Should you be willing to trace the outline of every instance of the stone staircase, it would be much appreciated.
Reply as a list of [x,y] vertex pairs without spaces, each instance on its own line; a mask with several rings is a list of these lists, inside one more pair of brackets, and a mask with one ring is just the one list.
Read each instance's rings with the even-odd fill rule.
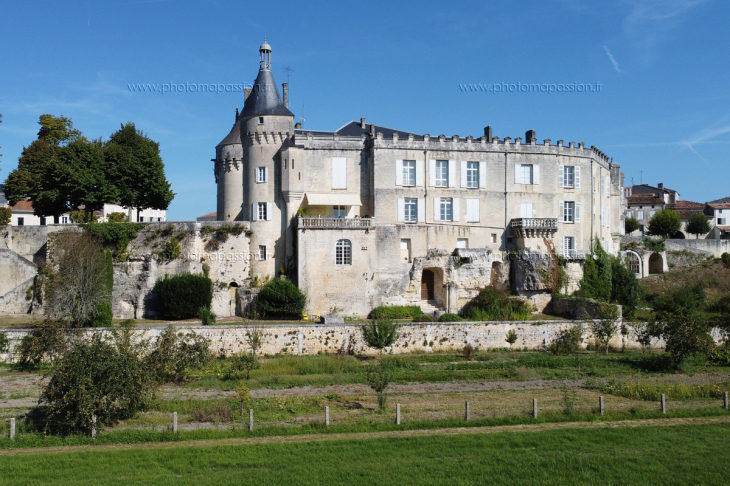
[[426,301],[420,301],[420,307],[424,314],[429,316],[433,316],[435,311],[441,310],[441,308],[435,300],[430,300]]

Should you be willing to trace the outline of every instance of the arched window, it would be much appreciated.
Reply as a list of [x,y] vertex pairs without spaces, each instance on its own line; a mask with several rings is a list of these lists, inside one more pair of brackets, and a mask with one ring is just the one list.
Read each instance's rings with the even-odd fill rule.
[[627,255],[628,267],[634,274],[639,275],[641,274],[641,266],[639,258],[635,253],[629,252]]
[[336,247],[336,265],[352,265],[352,246],[350,240],[345,239],[337,240]]

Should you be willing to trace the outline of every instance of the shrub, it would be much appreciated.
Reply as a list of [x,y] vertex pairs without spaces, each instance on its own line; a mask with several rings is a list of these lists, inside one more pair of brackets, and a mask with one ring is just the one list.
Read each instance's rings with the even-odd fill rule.
[[181,246],[178,237],[172,237],[167,243],[163,254],[163,258],[167,260],[172,260],[176,259],[180,256],[181,250]]
[[12,211],[10,208],[4,207],[0,207],[0,226],[6,226],[10,223],[12,215]]
[[608,254],[604,251],[599,241],[596,238],[593,250],[593,255],[586,258],[584,266],[584,274],[580,284],[580,294],[583,298],[604,301],[608,301],[611,299],[612,285],[612,261]]
[[721,260],[724,265],[729,268],[730,268],[730,253],[724,252],[721,256]]
[[482,289],[478,295],[464,307],[464,314],[468,319],[478,321],[503,320],[526,320],[531,314],[531,310],[529,304],[519,298],[509,297],[503,292],[490,286]]
[[605,354],[608,355],[609,349],[609,342],[618,330],[618,326],[617,322],[618,316],[618,310],[616,306],[604,303],[597,306],[598,319],[591,321],[590,324],[592,332],[597,344],[603,349]]
[[300,319],[306,300],[305,296],[298,287],[288,280],[277,278],[268,283],[262,287],[257,296],[256,305],[258,312],[267,317],[271,317]]
[[207,366],[211,360],[210,341],[192,332],[187,334],[177,333],[174,327],[170,325],[157,337],[153,349],[145,358],[145,366],[151,378],[159,383],[168,382],[181,382],[188,378],[190,371]]
[[127,214],[126,214],[122,212],[112,212],[107,215],[107,221],[113,223],[127,222],[128,220]]
[[625,221],[625,234],[628,235],[633,232],[639,229],[640,225],[639,221],[635,218],[631,217],[632,218],[626,218]]
[[381,357],[383,349],[394,344],[398,337],[398,332],[397,327],[390,318],[379,317],[370,322],[361,326],[361,330],[363,338],[368,347],[379,349]]
[[505,341],[510,345],[510,348],[514,345],[518,338],[517,335],[516,331],[514,329],[510,329],[507,334]]
[[384,411],[387,403],[387,396],[385,392],[392,378],[392,375],[389,369],[382,363],[372,366],[367,373],[367,381],[370,387],[376,392],[379,411]]
[[575,325],[567,329],[561,331],[553,342],[549,344],[548,351],[553,354],[561,356],[575,354],[579,352],[581,348],[583,329],[581,324],[575,324]]
[[405,319],[419,317],[424,314],[419,306],[379,306],[372,310],[369,316],[371,318],[385,317],[391,319]]
[[216,317],[215,313],[208,308],[203,306],[199,308],[198,313],[198,317],[201,321],[201,324],[205,326],[212,325],[216,323]]
[[226,401],[214,401],[213,403],[207,404],[204,408],[200,408],[193,411],[191,415],[191,419],[196,422],[230,422],[233,418],[233,412],[229,405]]
[[244,370],[246,373],[246,380],[250,379],[250,372],[260,366],[255,354],[251,353],[239,353],[234,355],[233,354],[231,367],[237,377],[241,375]]
[[440,322],[460,322],[464,320],[457,314],[451,313],[446,313],[442,315],[441,315],[438,320]]
[[6,333],[0,332],[0,353],[5,353],[8,351],[10,342],[8,337]]
[[470,360],[473,358],[475,351],[474,347],[470,344],[466,344],[468,345],[465,345],[462,351],[462,353],[463,357]]
[[89,235],[99,239],[104,246],[112,249],[114,257],[120,257],[125,253],[129,242],[136,238],[139,230],[145,226],[143,223],[119,222],[113,222],[104,223],[92,222],[82,226]]
[[652,323],[654,335],[663,339],[665,343],[665,350],[672,358],[674,366],[677,367],[686,359],[699,352],[710,353],[716,349],[710,326],[691,316],[667,314],[660,315],[662,320]]
[[664,316],[671,316],[675,315],[686,316],[691,316],[705,304],[706,296],[701,284],[692,285],[686,284],[680,287],[666,290],[661,294],[655,297],[653,303],[653,308],[659,320],[663,320]]
[[89,213],[84,212],[86,211],[80,210],[75,211],[70,211],[69,216],[70,220],[74,223],[83,223],[94,222],[98,221],[99,217],[97,214]]
[[47,375],[48,383],[40,398],[41,410],[45,417],[44,423],[46,431],[66,433],[91,430],[92,416],[96,415],[98,426],[113,425],[117,420],[131,417],[137,412],[146,408],[151,396],[152,384],[142,365],[139,347],[133,343],[131,333],[127,330],[118,330],[113,332],[110,340],[105,340],[100,333],[95,333],[91,338],[74,341],[55,363]]
[[412,321],[413,322],[433,322],[433,318],[430,316],[424,314],[413,318]]
[[197,317],[200,307],[210,308],[212,301],[213,294],[212,281],[204,275],[186,274],[171,276],[167,275],[156,281],[153,291],[157,299],[157,304],[160,315],[165,319],[185,319]]
[[651,238],[645,235],[642,239],[642,243],[647,250],[657,252],[661,252],[666,250],[665,240],[661,238],[657,239]]
[[36,368],[44,361],[54,362],[68,347],[66,325],[62,320],[45,319],[27,335],[23,337],[16,351],[19,355],[19,367],[26,369],[32,369]]
[[620,258],[615,257],[611,259],[612,265],[611,300],[620,304],[623,306],[623,316],[630,319],[634,316],[637,307],[642,297],[642,289],[634,273],[621,262]]

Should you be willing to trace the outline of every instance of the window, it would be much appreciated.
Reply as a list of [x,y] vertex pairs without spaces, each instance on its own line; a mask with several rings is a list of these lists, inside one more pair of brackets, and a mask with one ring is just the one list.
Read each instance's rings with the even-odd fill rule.
[[464,238],[457,238],[457,249],[464,249],[468,248],[468,239]]
[[61,223],[64,224],[68,224],[68,217],[64,216],[62,217],[61,218]]
[[264,124],[264,117],[259,117],[259,124]]
[[467,162],[467,168],[466,166],[467,176],[467,188],[479,188],[479,166],[478,162]]
[[449,172],[448,161],[444,160],[437,160],[436,163],[436,187],[449,187],[449,179],[448,181]]
[[403,186],[416,186],[416,164],[415,160],[403,160]]
[[574,187],[575,180],[574,176],[575,176],[575,166],[565,166],[563,172],[563,186],[570,188]]
[[491,243],[496,243],[497,241],[497,234],[493,233],[490,235],[490,239]]
[[563,236],[563,256],[572,256],[575,252],[575,238],[572,236]]
[[566,201],[563,205],[562,221],[568,223],[573,223],[575,218],[575,203]]
[[259,260],[266,260],[267,253],[266,250],[266,246],[264,245],[259,245]]
[[533,164],[521,164],[520,167],[520,178],[521,184],[529,184],[529,185],[533,184]]
[[439,207],[439,213],[441,221],[453,221],[453,202],[452,198],[440,198]]
[[267,182],[267,178],[268,172],[266,167],[258,167],[257,169],[256,178],[256,182],[259,183],[263,183]]
[[639,275],[641,274],[640,263],[639,257],[633,252],[629,252],[627,255],[628,268],[635,274]]
[[416,223],[418,218],[417,203],[417,198],[405,198],[404,205],[404,221],[411,223]]
[[45,226],[46,224],[46,219],[45,217],[41,217],[40,220],[40,224],[41,226]]
[[639,210],[637,213],[637,216],[639,220],[643,220],[644,218],[644,212],[643,210]]
[[350,240],[345,239],[337,240],[336,247],[336,265],[352,265],[351,250],[351,244]]
[[258,205],[258,220],[266,220],[268,219],[267,210],[267,204],[264,202],[259,202]]
[[17,220],[17,226],[24,226],[24,218],[22,217],[18,217]]
[[[718,226],[725,225],[726,219],[727,218],[717,218],[717,224]],[[19,219],[20,221],[20,218]]]
[[411,245],[410,239],[400,239],[400,255],[402,260],[409,262],[411,261],[410,253],[410,249]]
[[333,209],[333,217],[338,218],[345,218],[345,206],[334,206]]
[[139,216],[138,218],[138,222],[144,222],[144,218],[143,216]]
[[656,212],[657,211],[652,210],[651,212],[650,210],[650,218],[653,218],[655,216]]
[[626,218],[632,218],[632,211],[627,211],[626,216]]

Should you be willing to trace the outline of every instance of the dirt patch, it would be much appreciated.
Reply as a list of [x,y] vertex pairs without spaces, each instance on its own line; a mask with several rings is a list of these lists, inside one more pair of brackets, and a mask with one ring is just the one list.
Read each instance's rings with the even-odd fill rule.
[[90,451],[111,451],[148,449],[172,449],[176,448],[233,446],[278,443],[318,442],[344,440],[360,440],[448,435],[465,435],[515,432],[519,433],[571,429],[594,429],[628,427],[662,427],[730,423],[730,417],[705,417],[699,418],[651,419],[644,420],[605,422],[576,422],[507,426],[416,430],[360,433],[332,434],[320,434],[255,438],[244,438],[209,440],[170,442],[138,444],[124,444],[46,447],[10,449],[0,450],[0,456],[57,453],[74,453]]

